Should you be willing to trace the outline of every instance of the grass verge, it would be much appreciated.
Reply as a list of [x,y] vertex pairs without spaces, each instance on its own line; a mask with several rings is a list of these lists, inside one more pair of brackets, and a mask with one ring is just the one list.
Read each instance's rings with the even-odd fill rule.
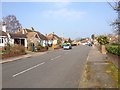
[[113,63],[109,62],[108,66],[106,68],[106,73],[108,73],[116,83],[115,86],[118,88],[120,88],[119,78],[120,72],[120,71]]

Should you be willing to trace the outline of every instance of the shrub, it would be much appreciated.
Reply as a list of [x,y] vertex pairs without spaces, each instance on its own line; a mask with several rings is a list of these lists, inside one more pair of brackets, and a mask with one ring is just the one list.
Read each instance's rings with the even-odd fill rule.
[[28,42],[28,50],[31,51],[32,51],[32,44],[34,44],[30,42],[29,44]]
[[118,55],[120,56],[120,47],[116,45],[107,45],[106,48],[108,52],[113,54]]
[[18,45],[16,44],[10,48],[11,53],[24,54],[25,54],[25,50],[24,46]]
[[48,50],[48,46],[45,46],[45,49]]
[[44,48],[40,43],[36,46],[37,50],[38,51],[39,51],[43,48]]
[[11,47],[9,43],[6,43],[8,44],[4,47],[5,49],[5,50],[9,51]]
[[118,42],[116,43],[111,43],[111,45],[120,45],[120,43]]
[[19,46],[19,51],[21,54],[25,54],[26,52],[25,51],[25,47],[24,46],[20,46],[19,44],[18,48]]

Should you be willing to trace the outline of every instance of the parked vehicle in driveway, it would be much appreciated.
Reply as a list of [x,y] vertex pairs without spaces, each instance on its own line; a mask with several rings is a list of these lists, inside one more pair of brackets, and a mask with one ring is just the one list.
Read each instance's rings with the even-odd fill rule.
[[68,44],[64,44],[63,47],[64,50],[72,49],[72,47],[70,43],[66,43]]

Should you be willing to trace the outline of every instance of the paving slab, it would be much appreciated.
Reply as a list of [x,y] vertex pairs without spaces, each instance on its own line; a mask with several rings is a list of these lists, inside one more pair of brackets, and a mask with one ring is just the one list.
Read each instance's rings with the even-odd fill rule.
[[80,83],[79,87],[82,88],[80,87],[85,88],[116,88],[116,83],[112,78],[106,71],[107,66],[108,68],[109,62],[107,59],[107,55],[105,54],[103,54],[99,51],[98,51],[96,47],[92,47],[90,52],[89,53],[86,64],[84,70],[83,74],[82,78],[83,77]]

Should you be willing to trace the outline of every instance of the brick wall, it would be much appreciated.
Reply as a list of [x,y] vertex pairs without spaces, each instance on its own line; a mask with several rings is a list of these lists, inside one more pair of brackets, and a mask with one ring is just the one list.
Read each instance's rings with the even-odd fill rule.
[[0,47],[0,51],[4,50],[4,47]]

